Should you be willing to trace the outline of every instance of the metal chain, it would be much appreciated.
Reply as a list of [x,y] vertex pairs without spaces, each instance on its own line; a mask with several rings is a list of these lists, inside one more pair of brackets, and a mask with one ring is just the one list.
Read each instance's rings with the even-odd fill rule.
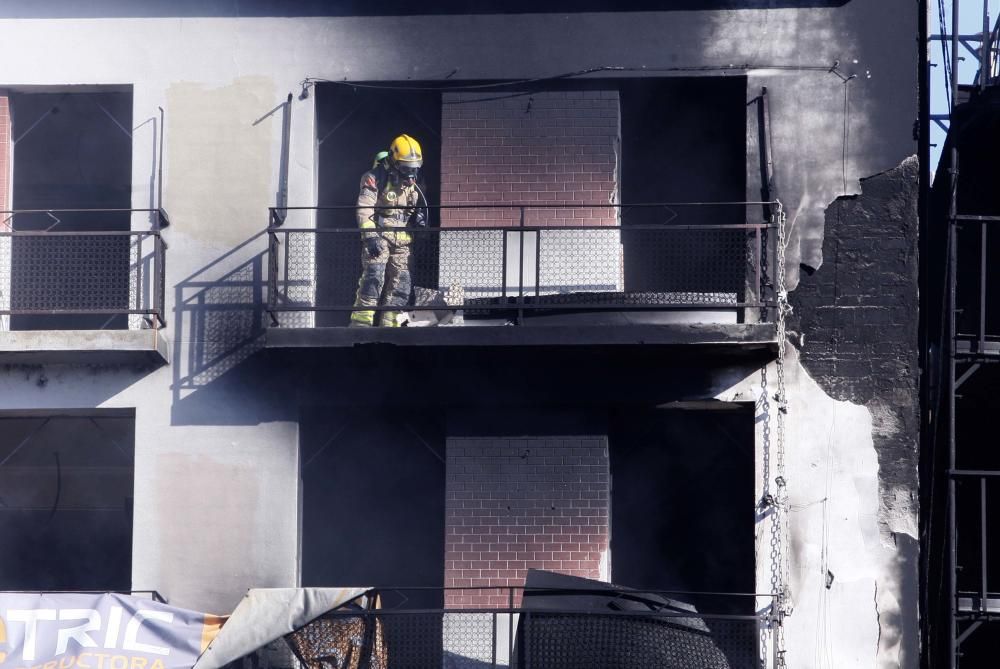
[[[763,497],[760,502],[761,513],[770,511],[770,546],[771,590],[778,597],[773,603],[771,625],[775,669],[786,669],[785,654],[784,618],[791,613],[791,600],[789,590],[789,558],[790,542],[788,520],[788,501],[785,473],[785,417],[788,411],[785,381],[784,359],[786,352],[786,316],[792,311],[788,301],[785,280],[786,217],[781,203],[776,201],[772,221],[777,223],[776,260],[774,283],[776,307],[775,319],[778,354],[775,364],[776,390],[772,396],[769,388],[767,364],[761,370],[761,391],[758,410],[765,418],[762,428],[763,476]],[[767,643],[762,629],[762,652]],[[761,666],[766,666],[766,658],[762,657]],[[772,407],[777,409],[776,415],[771,413]],[[772,447],[772,424],[774,442]]]
[[786,215],[780,201],[777,205],[777,243],[775,280],[777,309],[776,318],[776,331],[778,350],[776,365],[777,389],[774,397],[778,410],[776,416],[775,460],[774,464],[775,476],[774,524],[779,542],[777,571],[779,575],[778,623],[775,638],[777,668],[782,669],[786,666],[783,618],[791,614],[792,606],[789,589],[790,569],[789,553],[790,549],[790,537],[788,513],[789,508],[785,464],[785,419],[788,409],[785,381],[784,362],[786,351],[786,317],[791,311],[785,281]]

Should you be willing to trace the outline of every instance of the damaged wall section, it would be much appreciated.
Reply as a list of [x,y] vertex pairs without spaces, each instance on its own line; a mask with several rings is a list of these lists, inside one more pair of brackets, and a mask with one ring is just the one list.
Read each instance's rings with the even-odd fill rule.
[[[790,438],[796,463],[791,501],[794,616],[792,622],[800,633],[814,629],[810,616],[817,605],[832,616],[824,625],[825,639],[864,646],[848,652],[860,666],[910,666],[918,653],[916,600],[917,586],[918,431],[917,296],[917,216],[918,160],[911,157],[892,170],[862,180],[862,194],[838,199],[827,209],[822,269],[802,268],[799,286],[791,295],[790,333],[801,366],[789,372],[794,389],[789,412],[797,427]],[[873,615],[878,636],[866,638],[863,625],[852,628],[845,621]],[[800,373],[804,370],[833,402],[808,389],[815,386]],[[877,509],[870,464],[877,457]],[[815,486],[818,474],[826,478],[826,492]],[[823,508],[821,519],[810,508]]]
[[838,198],[827,210],[823,251],[824,267],[814,272],[804,266],[798,289],[789,296],[794,309],[789,326],[798,333],[801,363],[827,393],[836,399],[866,405],[872,413],[874,434],[879,460],[882,500],[880,519],[883,532],[905,531],[916,534],[918,401],[917,321],[918,317],[917,262],[917,196],[918,160],[914,157],[886,172],[863,180],[861,196]]

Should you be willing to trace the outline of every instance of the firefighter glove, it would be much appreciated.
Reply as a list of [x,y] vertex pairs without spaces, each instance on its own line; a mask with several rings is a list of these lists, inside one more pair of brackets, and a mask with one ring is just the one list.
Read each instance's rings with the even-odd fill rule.
[[423,211],[417,211],[413,217],[413,225],[420,227],[426,227],[427,223],[426,217]]

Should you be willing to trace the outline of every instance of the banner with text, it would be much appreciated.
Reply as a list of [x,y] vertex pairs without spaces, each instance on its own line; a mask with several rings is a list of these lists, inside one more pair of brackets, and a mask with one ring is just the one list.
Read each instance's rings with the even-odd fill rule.
[[147,599],[119,594],[48,593],[40,594],[8,593],[0,592],[0,669],[190,669],[218,632],[226,618],[178,608]]

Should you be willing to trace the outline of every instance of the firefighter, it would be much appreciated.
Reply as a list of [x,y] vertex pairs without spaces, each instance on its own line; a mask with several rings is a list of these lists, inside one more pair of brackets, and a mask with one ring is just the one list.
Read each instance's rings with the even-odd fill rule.
[[[426,212],[418,209],[421,193],[416,181],[422,162],[420,143],[406,134],[395,137],[388,152],[377,154],[373,167],[362,176],[356,211],[358,225],[363,231],[362,266],[355,307],[371,307],[380,306],[403,307],[409,301],[411,286],[409,263],[411,236],[406,231],[392,232],[393,228],[407,227],[409,223],[419,226],[426,226]],[[354,310],[351,317],[350,326],[371,326],[375,324],[376,312],[372,310]],[[394,327],[399,325],[398,319],[399,311],[381,311],[378,322],[382,326]]]

